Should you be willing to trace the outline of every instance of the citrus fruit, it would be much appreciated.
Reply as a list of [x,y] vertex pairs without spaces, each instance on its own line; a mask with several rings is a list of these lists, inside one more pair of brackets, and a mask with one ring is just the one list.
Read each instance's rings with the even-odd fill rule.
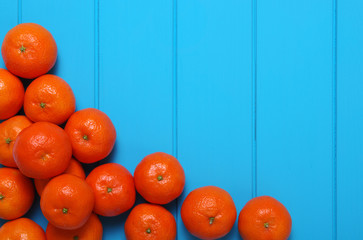
[[130,213],[126,220],[125,225],[125,234],[127,240],[174,240],[176,236],[176,222],[174,217],[171,213],[161,206],[152,204],[144,203],[145,204],[140,204],[133,208]]
[[20,133],[15,141],[13,151],[14,159],[20,171],[25,175],[32,178],[41,179],[51,178],[64,172],[68,166],[72,155],[72,150],[70,141],[68,136],[63,129],[56,125],[48,122],[37,122],[26,128]]
[[70,137],[72,144],[73,154],[80,162],[87,163],[91,163],[99,161],[109,155],[113,148],[116,138],[116,130],[111,120],[106,114],[99,110],[92,108],[88,108],[76,112],[70,117],[65,127],[65,130]]
[[291,217],[288,211],[283,204],[274,198],[269,196],[261,196],[252,199],[244,206],[239,215],[238,224],[238,229],[241,236],[245,240],[265,239],[272,240],[284,240],[288,239],[291,231],[292,223]]
[[8,119],[16,114],[21,108],[23,104],[24,94],[24,88],[22,82],[15,76],[6,70],[1,68],[0,69],[0,120]]
[[208,240],[211,239],[217,239],[222,237],[229,233],[235,222],[237,214],[235,205],[232,198],[227,191],[215,186],[206,186],[204,187],[198,188],[189,193],[189,194],[184,201],[181,208],[181,218],[187,230],[193,235],[199,238]]
[[86,181],[76,176],[68,174],[63,174],[54,178],[47,184],[42,193],[40,203],[41,210],[47,220],[55,227],[68,230],[73,230],[82,227],[88,220],[92,212],[94,205],[94,196],[91,187],[86,182]]
[[59,125],[65,122],[74,112],[76,107],[74,94],[71,88],[66,81],[59,77],[51,74],[47,74],[37,78],[30,84],[26,90],[24,97],[24,111],[28,118],[35,122],[44,121],[51,122],[55,124]]
[[15,75],[23,78],[32,79],[44,74],[48,72],[55,64],[57,56],[57,47],[54,39],[50,32],[39,24],[31,23],[22,23],[9,30],[4,39],[1,50],[2,55],[6,68]]
[[47,239],[52,240],[102,240],[103,228],[101,223],[99,219],[96,214],[92,214],[88,220],[81,228],[74,230],[68,230],[60,229],[55,227],[51,224],[48,224],[47,228],[46,229],[46,235]]
[[[64,173],[66,173],[77,176],[83,179],[85,179],[85,173],[82,166],[78,161],[73,158],[72,158],[67,168]],[[45,187],[48,183],[51,180],[49,179],[34,179],[34,184],[37,192],[40,197]]]
[[1,123],[0,124],[0,164],[1,164],[8,167],[17,167],[13,157],[13,149],[14,143],[17,137],[22,130],[27,127],[31,125],[32,123],[27,117],[19,115],[20,116],[15,116]]
[[133,178],[130,172],[125,168],[119,164],[115,163],[108,163],[99,166],[92,170],[90,174],[86,178],[87,183],[92,187],[95,197],[95,201],[94,212],[100,215],[105,216],[115,216],[120,214],[130,209],[134,204],[136,195]]
[[32,205],[34,198],[34,188],[32,183],[30,179],[21,174],[19,170],[14,168],[0,168],[0,218],[10,220],[18,218],[22,216],[29,210]]
[[134,172],[134,176],[136,189],[144,199],[151,203],[160,204],[166,204],[180,196],[184,188],[185,182],[185,176],[183,168],[177,159],[171,155],[161,152],[156,152],[145,157],[137,166]]
[[0,228],[0,239],[5,240],[46,240],[46,236],[44,230],[36,223],[30,219],[26,218],[20,218],[15,220],[7,222]]

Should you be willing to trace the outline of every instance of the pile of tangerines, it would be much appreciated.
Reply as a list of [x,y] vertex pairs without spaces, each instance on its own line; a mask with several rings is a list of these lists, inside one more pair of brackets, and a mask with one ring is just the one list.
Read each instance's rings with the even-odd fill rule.
[[[146,156],[137,166],[133,175],[122,165],[115,163],[108,163],[97,166],[86,177],[82,164],[94,163],[107,157],[112,150],[116,139],[116,130],[110,118],[102,111],[92,108],[76,111],[76,101],[71,88],[66,81],[57,76],[47,73],[55,64],[57,56],[57,48],[56,43],[50,32],[40,25],[32,23],[24,23],[16,26],[6,34],[1,49],[3,60],[8,70],[0,69],[0,120],[4,120],[0,125],[0,163],[6,167],[0,168],[0,218],[8,220],[0,229],[0,239],[55,240],[62,239],[77,240],[102,240],[103,229],[98,215],[109,217],[117,216],[131,209],[125,224],[125,237],[130,240],[148,239],[171,240],[176,238],[176,222],[173,215],[161,205],[167,204],[179,197],[183,191],[185,183],[184,171],[178,160],[169,154],[158,152]],[[236,207],[231,196],[224,190],[215,186],[206,186],[191,191],[182,204],[181,217],[186,229],[193,235],[202,239],[217,239],[223,237],[232,229],[237,217]],[[290,215],[284,206],[273,197],[264,196],[251,199],[241,210],[238,221],[238,227],[241,237],[246,240],[284,240],[288,238],[292,224]],[[23,217],[33,205],[35,188],[40,197],[40,209],[49,223],[45,232],[36,222]],[[134,207],[136,191],[149,203],[140,204]],[[20,78],[34,79],[25,90]]]

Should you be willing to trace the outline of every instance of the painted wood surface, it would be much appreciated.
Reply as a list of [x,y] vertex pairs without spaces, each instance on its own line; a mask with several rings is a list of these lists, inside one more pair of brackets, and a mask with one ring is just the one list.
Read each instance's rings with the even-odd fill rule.
[[[223,1],[177,0],[74,1],[22,0],[14,1],[0,0],[0,43],[8,30],[20,22],[36,22],[47,28],[55,37],[58,47],[58,60],[51,72],[64,78],[74,90],[77,101],[77,109],[96,107],[108,114],[114,123],[118,134],[115,149],[109,157],[101,162],[116,162],[122,164],[132,173],[140,160],[149,153],[162,151],[175,155],[183,165],[187,177],[185,191],[179,199],[166,206],[176,218],[179,240],[194,239],[185,229],[179,214],[181,205],[188,193],[197,187],[215,185],[226,189],[232,196],[239,212],[247,201],[255,196],[270,195],[281,201],[290,211],[293,221],[293,229],[289,240],[318,239],[363,239],[363,230],[359,227],[363,197],[362,161],[363,157],[363,100],[361,92],[363,88],[362,55],[363,29],[363,3],[358,0],[339,1],[335,0],[276,0],[227,0]],[[105,240],[125,239],[123,227],[127,214],[112,218],[102,218]],[[45,228],[48,223],[39,210],[39,197],[27,215]],[[233,229],[224,239],[239,239],[236,223]],[[139,195],[137,202],[144,202]],[[1,58],[0,67],[5,67]]]

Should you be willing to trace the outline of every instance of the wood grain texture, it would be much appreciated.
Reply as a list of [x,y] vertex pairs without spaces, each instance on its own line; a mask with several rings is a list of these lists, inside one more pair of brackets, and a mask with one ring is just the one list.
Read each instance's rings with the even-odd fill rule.
[[50,72],[61,77],[70,84],[75,94],[76,100],[77,110],[89,107],[94,107],[94,14],[94,5],[87,0],[75,1],[70,0],[62,1],[34,0],[22,0],[22,22],[34,22],[40,24],[49,30],[52,34],[56,41],[58,49],[58,53],[56,65]]
[[363,207],[362,203],[363,195],[363,180],[362,175],[363,163],[362,159],[363,153],[362,142],[363,144],[363,97],[362,93],[363,87],[363,50],[362,46],[363,40],[363,34],[362,30],[363,18],[362,12],[363,6],[363,2],[356,0],[338,1],[337,50],[337,110],[338,114],[337,149],[337,178],[338,194],[337,198],[338,208],[337,207],[338,226],[337,231],[338,239],[363,239],[363,229],[357,226],[363,212]]
[[[180,202],[195,188],[207,185],[215,185],[223,188],[231,194],[239,211],[252,195],[252,112],[251,27],[251,2],[231,0],[222,2],[214,0],[206,1],[185,0],[178,2],[178,16],[177,20],[178,32],[178,62],[177,74],[178,90],[178,156],[185,169],[187,182],[185,190]],[[186,230],[179,215],[178,222],[178,239],[195,239]],[[223,239],[239,239],[236,225],[232,232]]]
[[[150,1],[136,0],[115,1],[100,1],[100,44],[99,48],[100,54],[100,109],[108,114],[114,123],[118,134],[115,148],[109,160],[122,164],[133,174],[135,167],[146,155],[160,151],[172,154],[172,67],[173,25],[172,16],[173,10],[171,1],[165,0]],[[127,213],[115,218],[104,219],[104,239],[124,239],[123,227]],[[167,207],[175,216],[175,201]],[[138,202],[143,201],[140,197]]]
[[289,210],[293,220],[293,229],[290,239],[332,239],[332,172],[333,166],[332,145],[332,116],[332,82],[332,4],[330,0],[318,1],[310,0],[302,2],[297,0],[289,1],[282,0],[273,2],[260,0],[257,6],[257,169],[258,195],[270,195],[282,202]]

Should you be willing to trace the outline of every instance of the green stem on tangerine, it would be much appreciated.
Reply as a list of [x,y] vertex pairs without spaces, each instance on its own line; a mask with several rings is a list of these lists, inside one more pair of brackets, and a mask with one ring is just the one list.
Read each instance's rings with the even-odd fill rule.
[[6,144],[9,144],[13,141],[9,138],[5,139]]
[[108,193],[112,192],[112,188],[108,187],[107,190]]
[[150,234],[151,233],[151,229],[149,227],[146,231],[147,234]]
[[79,237],[78,236],[74,236],[73,239],[74,240],[79,240]]
[[68,213],[68,209],[67,208],[63,208],[62,210],[63,214],[67,214]]
[[22,53],[25,52],[26,48],[22,45],[20,49],[20,50]]
[[0,200],[2,200],[6,197],[4,195],[0,194]]
[[209,219],[209,223],[210,225],[213,224],[213,223],[215,219],[214,217],[210,217]]
[[42,102],[41,101],[40,106],[41,108],[45,108],[46,104]]
[[88,140],[88,136],[86,135],[84,135],[83,138],[84,140]]
[[157,178],[158,182],[159,181],[163,180],[163,178],[160,174]]
[[269,223],[267,221],[265,224],[264,222],[264,227],[267,228],[269,227]]

